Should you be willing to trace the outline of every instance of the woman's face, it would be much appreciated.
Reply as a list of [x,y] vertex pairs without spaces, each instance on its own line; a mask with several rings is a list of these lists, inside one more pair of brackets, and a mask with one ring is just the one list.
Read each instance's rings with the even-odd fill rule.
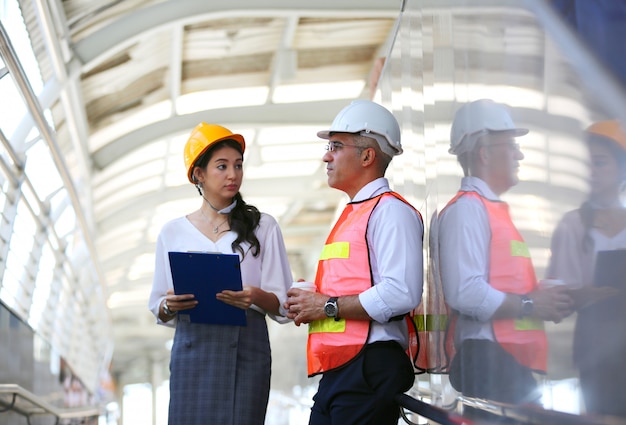
[[613,151],[607,146],[600,143],[590,143],[589,148],[591,164],[591,178],[590,182],[592,195],[600,196],[606,199],[607,196],[617,196],[624,178],[624,171],[620,165]]
[[240,152],[234,148],[229,146],[224,146],[214,150],[205,168],[197,167],[195,171],[197,180],[202,184],[205,195],[215,198],[225,199],[229,202],[237,193],[241,187],[243,176],[243,158]]

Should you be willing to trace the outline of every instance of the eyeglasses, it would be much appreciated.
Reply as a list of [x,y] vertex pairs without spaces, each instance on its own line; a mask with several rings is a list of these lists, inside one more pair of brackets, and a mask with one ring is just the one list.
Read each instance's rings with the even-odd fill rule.
[[490,144],[488,143],[483,146],[488,147],[504,146],[510,149],[515,150],[520,150],[520,146],[518,143],[512,142],[504,142],[500,143],[492,143]]
[[362,148],[361,146],[350,144],[344,144],[341,142],[334,141],[330,141],[325,147],[326,151],[333,152],[339,150],[344,147],[351,147]]

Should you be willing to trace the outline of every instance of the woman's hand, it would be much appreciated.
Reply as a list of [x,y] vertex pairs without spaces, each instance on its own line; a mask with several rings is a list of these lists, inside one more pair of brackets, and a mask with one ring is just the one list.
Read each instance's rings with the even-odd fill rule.
[[256,304],[255,300],[257,297],[257,292],[261,289],[255,287],[244,285],[242,291],[224,290],[216,294],[216,298],[221,301],[225,303],[244,310],[248,309],[252,304]]
[[[172,289],[169,289],[166,293],[166,297],[162,302],[159,309],[159,319],[166,323],[174,318],[175,318],[177,313],[181,311],[190,309],[195,307],[198,303],[193,294],[186,294],[176,295]],[[165,308],[167,304],[167,313]]]
[[198,304],[194,294],[183,294],[179,295],[175,294],[173,290],[169,289],[166,294],[167,294],[165,299],[167,303],[169,310],[175,313],[193,308]]
[[574,301],[575,307],[577,310],[588,306],[597,302],[603,301],[612,297],[619,296],[620,290],[616,288],[607,286],[586,286],[581,288],[571,289],[570,294]]

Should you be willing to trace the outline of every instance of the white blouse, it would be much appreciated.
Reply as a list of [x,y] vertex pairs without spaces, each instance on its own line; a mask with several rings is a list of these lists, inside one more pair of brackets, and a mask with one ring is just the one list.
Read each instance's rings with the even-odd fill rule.
[[[231,245],[237,236],[235,232],[229,231],[214,243],[201,232],[185,217],[179,217],[168,222],[164,225],[157,239],[153,285],[149,300],[149,308],[157,319],[157,323],[173,327],[176,323],[176,319],[163,323],[158,317],[159,309],[168,289],[173,289],[173,285],[169,262],[168,251],[185,251],[218,252],[241,255],[238,251],[233,251]],[[289,264],[282,234],[277,222],[272,216],[262,212],[259,227],[254,231],[260,243],[260,254],[256,257],[252,256],[249,243],[241,243],[246,254],[241,262],[242,284],[257,287],[276,295],[281,306],[280,311],[284,314],[283,304],[287,297],[286,292],[290,287],[293,279]],[[286,317],[273,315],[268,313],[271,318],[281,323],[288,321]],[[264,314],[268,312],[253,304],[252,308]]]
[[553,234],[551,244],[551,257],[547,272],[545,277],[561,279],[570,286],[576,288],[592,285],[593,274],[595,265],[595,256],[598,251],[622,249],[626,249],[626,229],[611,237],[591,227],[589,234],[593,242],[593,250],[590,254],[583,250],[583,241],[585,234],[585,229],[578,209],[566,213],[558,224]]

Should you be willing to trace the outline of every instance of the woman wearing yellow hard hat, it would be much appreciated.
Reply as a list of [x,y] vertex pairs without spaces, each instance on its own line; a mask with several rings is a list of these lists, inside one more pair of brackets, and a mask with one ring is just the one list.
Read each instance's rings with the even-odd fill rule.
[[626,314],[626,215],[623,196],[626,180],[626,133],[618,121],[608,120],[594,123],[585,130],[586,142],[590,156],[590,191],[587,200],[577,209],[566,213],[559,223],[552,237],[552,254],[546,277],[561,280],[571,288],[578,312],[574,334],[573,353],[575,363],[579,371],[580,385],[587,413],[626,417],[626,407],[623,390],[626,385],[626,370],[623,366],[623,361],[626,356]]
[[[275,219],[245,202],[240,192],[243,176],[244,138],[224,127],[203,122],[194,128],[184,148],[184,160],[188,180],[195,185],[202,199],[200,208],[183,217],[175,218],[164,225],[158,237],[153,285],[149,305],[159,324],[176,327],[170,362],[170,391],[169,424],[263,424],[269,396],[271,361],[266,315],[281,323],[287,322],[282,305],[293,280],[281,231]],[[243,286],[241,291],[224,290],[216,294],[217,300],[245,310],[246,326],[202,323],[192,323],[185,319],[191,309],[202,307],[192,294],[174,294],[168,252],[214,252],[238,255]],[[216,274],[216,270],[206,270],[207,277]],[[208,284],[200,279],[196,285]]]

